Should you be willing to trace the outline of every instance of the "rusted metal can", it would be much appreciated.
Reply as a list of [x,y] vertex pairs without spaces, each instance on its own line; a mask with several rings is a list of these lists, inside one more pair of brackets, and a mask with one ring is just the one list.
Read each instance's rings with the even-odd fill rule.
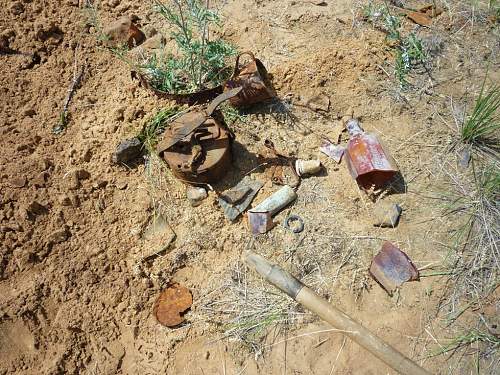
[[365,133],[356,119],[352,119],[347,122],[346,127],[349,133],[350,137],[345,153],[345,157],[348,168],[352,176],[362,188],[367,189],[372,187],[379,188],[383,186],[393,178],[399,170],[394,160],[385,149],[377,137],[373,134]]
[[221,112],[216,109],[219,104],[237,94],[242,89],[234,89],[218,96],[205,110],[196,110],[185,114],[173,121],[165,133],[163,139],[157,146],[157,153],[164,158],[175,176],[184,182],[194,185],[202,183],[214,183],[219,181],[230,168],[232,159],[231,146],[234,136],[226,126]]
[[[232,78],[227,81],[224,86],[224,91],[237,87],[242,87],[242,91],[236,96],[230,99],[231,105],[235,107],[247,107],[259,102],[262,102],[276,96],[272,88],[267,71],[262,62],[258,59],[250,52],[243,52],[237,56],[234,71]],[[245,55],[247,55],[251,58],[251,62],[240,68],[240,58]]]

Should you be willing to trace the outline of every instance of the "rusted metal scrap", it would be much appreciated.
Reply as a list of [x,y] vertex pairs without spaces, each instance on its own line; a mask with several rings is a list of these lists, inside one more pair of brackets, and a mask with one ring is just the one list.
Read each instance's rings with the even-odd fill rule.
[[253,234],[262,234],[268,231],[275,225],[272,220],[272,216],[276,214],[296,199],[297,199],[297,193],[289,186],[284,184],[284,186],[255,207],[248,211],[248,217],[250,228]]
[[174,327],[179,325],[184,322],[185,318],[184,317],[185,312],[190,308],[193,302],[193,298],[191,292],[184,286],[177,284],[172,284],[165,288],[161,293],[155,303],[153,310],[154,315],[159,323],[168,327]]
[[[233,76],[224,84],[224,90],[229,90],[236,87],[242,87],[243,89],[238,95],[230,99],[230,103],[235,107],[247,107],[257,103],[265,101],[276,96],[272,88],[267,71],[263,64],[260,60],[255,58],[254,54],[250,52],[243,52],[237,56]],[[240,58],[245,55],[249,56],[251,60],[250,62],[242,67],[240,67]]]
[[237,88],[219,95],[205,110],[199,109],[187,113],[173,121],[164,135],[163,139],[157,146],[157,153],[163,157],[176,177],[187,183],[195,185],[202,183],[212,183],[218,181],[229,169],[232,161],[231,152],[231,146],[234,136],[226,126],[221,112],[216,110],[219,105],[226,100],[238,94],[242,88]]
[[248,208],[254,198],[263,185],[260,181],[251,179],[248,175],[233,188],[222,193],[219,198],[218,201],[223,210],[225,215],[228,220],[233,221]]
[[180,104],[194,105],[197,104],[204,104],[212,100],[222,93],[223,93],[223,86],[219,85],[212,88],[202,90],[192,93],[176,94],[159,90],[153,87],[146,76],[140,72],[132,71],[131,74],[132,79],[138,79],[141,86],[151,91],[160,98],[165,99],[173,100]]
[[266,139],[258,154],[259,163],[266,166],[265,174],[267,178],[277,185],[283,185],[287,184],[293,187],[297,187],[300,182],[300,178],[295,169],[295,163],[296,159],[276,150],[274,144],[271,140]]
[[384,242],[381,250],[372,261],[369,271],[371,275],[387,292],[391,297],[395,290],[405,282],[419,280],[419,272],[406,254],[389,241]]

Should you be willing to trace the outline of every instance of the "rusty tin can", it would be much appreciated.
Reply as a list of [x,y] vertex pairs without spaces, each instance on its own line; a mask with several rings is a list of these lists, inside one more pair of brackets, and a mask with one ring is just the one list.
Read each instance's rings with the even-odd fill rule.
[[[236,96],[230,99],[231,105],[235,107],[247,107],[259,102],[275,97],[269,78],[267,71],[262,62],[258,59],[250,52],[243,52],[236,57],[235,69],[232,78],[227,81],[224,86],[224,91],[237,87],[242,87],[242,91]],[[240,67],[240,58],[245,55],[248,55],[252,61],[242,67]]]

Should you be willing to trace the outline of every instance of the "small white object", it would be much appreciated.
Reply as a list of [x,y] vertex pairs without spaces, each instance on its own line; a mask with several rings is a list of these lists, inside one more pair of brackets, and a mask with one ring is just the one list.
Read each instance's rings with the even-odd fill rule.
[[321,162],[318,160],[299,160],[301,159],[295,161],[295,168],[298,175],[301,176],[305,174],[307,174],[311,175],[316,173],[320,171],[321,167]]
[[202,201],[208,197],[206,189],[200,187],[189,187],[187,190],[186,194],[188,199],[193,207],[199,206],[202,202]]

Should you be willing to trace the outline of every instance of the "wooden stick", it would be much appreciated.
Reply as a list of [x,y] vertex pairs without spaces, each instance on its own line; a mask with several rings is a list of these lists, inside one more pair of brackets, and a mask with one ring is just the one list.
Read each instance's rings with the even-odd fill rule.
[[408,358],[347,315],[333,306],[290,274],[279,267],[270,263],[262,257],[254,253],[248,252],[246,256],[246,261],[252,268],[269,282],[330,324],[343,332],[342,333],[370,352],[389,366],[401,374],[408,375],[430,375],[430,373]]

